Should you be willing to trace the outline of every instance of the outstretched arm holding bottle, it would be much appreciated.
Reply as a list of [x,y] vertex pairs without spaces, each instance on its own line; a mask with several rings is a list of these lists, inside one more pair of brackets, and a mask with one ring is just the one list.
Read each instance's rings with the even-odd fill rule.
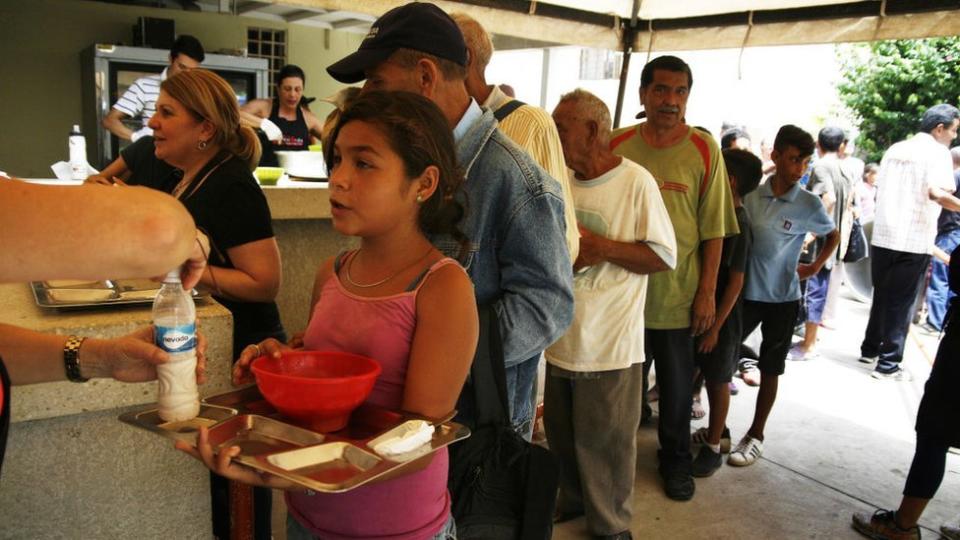
[[[122,337],[107,339],[85,338],[79,347],[77,357],[81,378],[111,378],[124,382],[143,382],[156,379],[156,365],[168,361],[169,355],[154,345],[154,332],[152,327],[143,327]],[[67,380],[64,364],[64,349],[67,336],[42,333],[0,323],[0,353],[6,366],[13,386]],[[197,356],[198,360],[197,375],[198,384],[205,381],[205,356],[206,342],[202,335],[198,335]]]
[[209,250],[209,242],[204,234],[196,229],[192,218],[183,205],[169,195],[145,188],[116,189],[98,185],[70,186],[47,186],[7,180],[0,182],[0,276],[0,283],[52,279],[92,279],[159,276],[180,265],[184,266],[183,279],[185,287],[192,287],[200,280]]
[[[119,191],[103,186],[44,186],[12,180],[0,182],[0,263],[0,282],[54,279],[96,279],[161,275],[182,264],[185,286],[192,286],[198,282],[206,264],[209,242],[204,234],[195,228],[192,218],[179,202],[168,195],[148,189],[133,188]],[[144,327],[122,337],[109,339],[82,339],[75,351],[79,378],[105,377],[127,382],[140,382],[156,379],[156,365],[167,361],[169,355],[153,345],[153,328]],[[67,336],[41,333],[0,323],[0,355],[9,371],[10,382],[15,385],[67,380],[64,358]],[[198,380],[203,381],[205,340],[201,338],[198,347]]]

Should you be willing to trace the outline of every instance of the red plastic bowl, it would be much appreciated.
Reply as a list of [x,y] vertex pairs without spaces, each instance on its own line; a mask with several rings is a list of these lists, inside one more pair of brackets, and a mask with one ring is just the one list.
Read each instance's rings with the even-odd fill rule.
[[339,352],[307,351],[284,351],[279,359],[265,356],[255,359],[250,366],[263,397],[280,412],[299,424],[319,432],[330,432],[339,430],[345,427],[352,411],[363,402],[370,393],[377,378],[381,372],[381,366],[374,360],[363,356]]

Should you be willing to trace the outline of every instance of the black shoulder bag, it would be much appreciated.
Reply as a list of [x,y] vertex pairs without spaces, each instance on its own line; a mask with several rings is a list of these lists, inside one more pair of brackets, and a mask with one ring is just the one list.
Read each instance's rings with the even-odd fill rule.
[[559,480],[559,464],[557,458],[547,449],[528,442],[512,429],[508,414],[504,360],[498,319],[492,306],[481,306],[479,310],[480,320],[480,339],[471,370],[471,380],[464,393],[472,392],[476,414],[476,425],[470,426],[472,433],[468,439],[450,447],[450,470],[448,484],[452,500],[452,513],[456,521],[457,535],[460,539],[498,539],[549,540],[552,533],[552,520]]
[[845,262],[852,263],[860,261],[868,256],[868,244],[865,233],[859,218],[854,218],[852,223],[847,250],[842,259]]
[[501,122],[509,115],[514,111],[525,104],[525,103],[519,100],[513,99],[513,100],[505,104],[494,112],[494,116],[498,122]]

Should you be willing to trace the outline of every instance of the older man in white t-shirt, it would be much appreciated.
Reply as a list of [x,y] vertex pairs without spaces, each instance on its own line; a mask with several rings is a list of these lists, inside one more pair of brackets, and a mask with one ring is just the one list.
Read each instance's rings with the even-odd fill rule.
[[937,232],[937,220],[941,207],[960,211],[960,200],[950,194],[955,190],[949,145],[957,136],[960,114],[957,108],[946,103],[929,108],[921,120],[919,133],[890,147],[881,161],[872,241],[871,268],[874,285],[873,302],[861,349],[861,363],[877,362],[873,378],[909,381],[910,375],[901,368],[905,340],[912,317],[912,306],[921,287]]
[[547,363],[544,419],[549,447],[558,454],[562,467],[558,520],[585,514],[589,533],[595,537],[629,539],[636,458],[636,430],[641,411],[644,311],[648,274],[676,267],[676,242],[673,227],[654,177],[640,165],[612,153],[609,148],[611,125],[609,110],[599,98],[581,89],[563,96],[553,114],[559,133],[566,162],[574,170],[571,186],[581,236],[579,254],[574,264],[574,321],[566,334],[546,351]]

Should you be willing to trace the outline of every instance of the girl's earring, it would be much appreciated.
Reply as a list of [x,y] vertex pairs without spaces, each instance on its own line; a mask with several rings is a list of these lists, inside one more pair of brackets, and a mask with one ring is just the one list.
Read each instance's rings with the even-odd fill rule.
[[423,203],[424,201],[422,194],[418,193],[416,198],[416,202],[419,203]]
[[198,144],[197,145],[197,149],[202,151],[203,150],[207,147],[208,143],[208,141],[203,140],[199,140]]

